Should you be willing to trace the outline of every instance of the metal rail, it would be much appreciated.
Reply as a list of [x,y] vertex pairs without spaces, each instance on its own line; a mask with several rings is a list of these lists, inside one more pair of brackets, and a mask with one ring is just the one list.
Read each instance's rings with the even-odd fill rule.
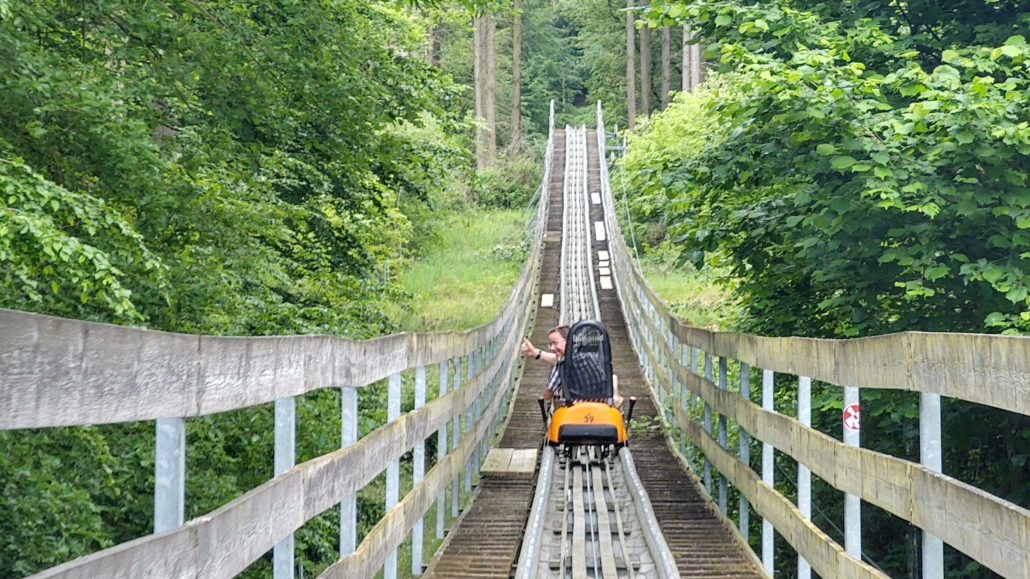
[[[625,457],[602,454],[597,448],[580,448],[558,457],[555,449],[545,446],[537,486],[515,578],[554,577],[577,579],[659,578],[678,579],[679,573],[633,465],[632,458],[624,448]],[[591,193],[589,189],[587,132],[585,127],[567,128],[563,188],[560,297],[560,324],[569,325],[581,319],[600,319],[601,312],[595,279],[593,245],[596,232],[591,217]],[[609,508],[615,520],[614,533]]]

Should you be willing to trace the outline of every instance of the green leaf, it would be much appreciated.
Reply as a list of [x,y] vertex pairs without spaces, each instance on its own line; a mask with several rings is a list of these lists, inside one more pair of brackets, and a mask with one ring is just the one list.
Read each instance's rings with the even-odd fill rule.
[[1028,295],[1027,288],[1023,287],[1018,287],[1010,290],[1006,293],[1005,298],[1012,302],[1016,303],[1024,301]]
[[823,156],[828,156],[833,154],[836,150],[835,146],[831,144],[824,143],[816,146],[816,152]]
[[732,18],[728,15],[722,14],[716,17],[715,22],[717,26],[726,26],[732,23]]
[[839,199],[834,199],[829,203],[830,208],[837,212],[838,214],[842,214],[847,212],[853,208],[851,202],[846,199]]
[[959,53],[954,50],[949,49],[943,51],[941,58],[943,62],[953,62],[959,58]]
[[956,211],[959,215],[964,216],[968,216],[975,212],[978,208],[978,204],[972,199],[964,199],[956,204]]
[[992,267],[988,267],[982,274],[983,279],[988,282],[993,284],[1000,280],[1004,274],[1002,270]]
[[973,142],[974,138],[973,134],[967,130],[963,130],[955,135],[956,141],[961,144],[967,144]]
[[1005,45],[999,48],[1002,54],[1011,58],[1015,58],[1021,55],[1022,51],[1018,48],[1014,46],[1010,45]]
[[893,172],[891,169],[884,167],[874,167],[873,170],[875,176],[881,179],[888,179],[893,177]]
[[856,163],[856,161],[853,157],[849,156],[836,156],[831,161],[831,165],[834,169],[841,170],[846,169],[850,167]]
[[930,281],[934,281],[944,276],[949,272],[949,268],[943,265],[939,265],[927,269],[924,273],[924,277]]

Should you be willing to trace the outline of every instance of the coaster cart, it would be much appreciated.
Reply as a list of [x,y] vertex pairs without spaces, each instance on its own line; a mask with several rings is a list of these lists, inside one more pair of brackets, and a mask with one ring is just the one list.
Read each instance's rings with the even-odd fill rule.
[[544,398],[540,398],[539,402],[547,431],[547,443],[553,447],[564,446],[568,453],[576,446],[598,446],[605,456],[612,447],[616,452],[628,443],[627,427],[637,398],[631,397],[626,419],[613,405],[614,396],[612,363],[610,342],[607,332],[600,322],[593,320],[580,320],[570,328],[566,342],[565,357],[559,369],[565,402],[548,417]]

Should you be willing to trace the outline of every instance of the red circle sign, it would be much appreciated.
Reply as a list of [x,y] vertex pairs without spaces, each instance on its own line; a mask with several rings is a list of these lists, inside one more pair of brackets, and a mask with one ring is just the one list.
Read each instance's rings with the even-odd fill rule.
[[843,411],[843,424],[846,429],[854,431],[860,431],[860,415],[859,404],[855,404],[851,404],[845,407]]

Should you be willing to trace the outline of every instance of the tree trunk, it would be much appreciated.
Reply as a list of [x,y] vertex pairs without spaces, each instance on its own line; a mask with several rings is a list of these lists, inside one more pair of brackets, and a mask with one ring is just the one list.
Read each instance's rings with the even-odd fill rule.
[[661,110],[668,109],[671,77],[671,58],[670,54],[671,48],[670,28],[667,26],[662,27],[662,63],[661,100]]
[[428,61],[431,66],[439,66],[441,53],[441,41],[440,37],[441,33],[439,24],[434,24],[430,30],[430,47],[428,57]]
[[[640,81],[641,103],[641,114],[647,115],[650,111],[652,87],[651,76],[651,68],[652,60],[650,36],[650,29],[645,25],[640,31],[639,39],[640,47]],[[644,0],[644,5],[649,4],[648,0]]]
[[522,28],[521,0],[513,0],[513,8],[514,12],[512,24],[512,100],[511,123],[511,143],[510,147],[512,151],[517,151],[521,145],[521,76]]
[[[474,80],[475,114],[477,118],[485,118],[484,108],[485,78],[485,62],[484,47],[485,25],[483,17],[474,17],[474,41],[473,46],[474,68]],[[477,171],[485,168],[487,163],[486,137],[484,128],[476,128],[476,145]]]
[[[636,81],[635,64],[635,45],[634,20],[632,11],[626,11],[626,36],[627,58],[626,78],[627,86],[627,119],[629,128],[633,129],[635,125],[636,105],[635,85]],[[633,8],[634,4],[634,0],[627,0],[627,8]]]
[[690,67],[691,67],[691,46],[689,42],[692,37],[692,33],[689,26],[683,26],[682,58],[681,77],[682,92],[688,92],[692,91]]
[[691,90],[696,90],[701,83],[702,79],[701,70],[701,47],[699,43],[691,44]]
[[487,123],[486,147],[487,153],[487,164],[492,163],[496,158],[497,129],[496,116],[496,44],[495,40],[496,22],[491,13],[487,12],[484,17],[486,21],[485,32],[486,80],[484,98],[484,110]]

